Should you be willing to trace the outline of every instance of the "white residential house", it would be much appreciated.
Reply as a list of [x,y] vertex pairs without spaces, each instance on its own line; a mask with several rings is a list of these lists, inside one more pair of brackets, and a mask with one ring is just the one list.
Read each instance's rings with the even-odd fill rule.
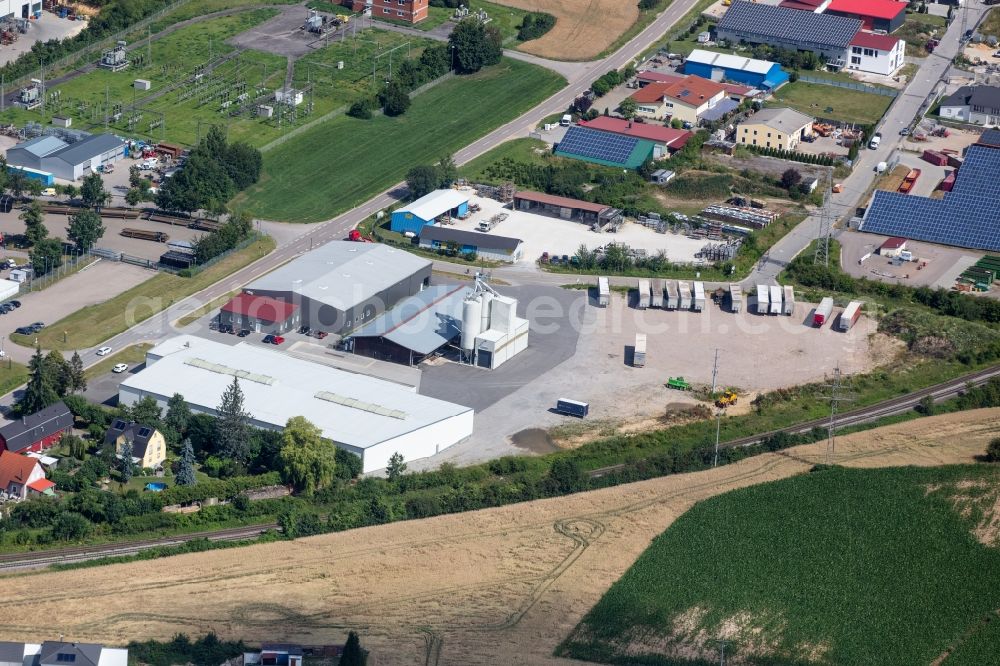
[[847,69],[892,76],[902,67],[905,61],[905,41],[888,35],[859,31],[851,41],[848,56]]
[[978,86],[964,86],[942,100],[939,111],[941,117],[969,123],[987,126],[1000,126],[1000,87],[980,85]]

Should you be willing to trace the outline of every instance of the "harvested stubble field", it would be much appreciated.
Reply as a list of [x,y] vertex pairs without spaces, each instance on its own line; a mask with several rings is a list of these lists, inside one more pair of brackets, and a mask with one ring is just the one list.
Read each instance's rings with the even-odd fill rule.
[[632,26],[639,17],[638,2],[618,0],[493,0],[498,4],[531,11],[546,12],[556,17],[556,25],[541,38],[519,44],[518,50],[557,60],[587,60],[595,57],[614,43],[616,39]]
[[[550,500],[277,543],[77,571],[37,573],[3,578],[7,611],[0,625],[0,639],[26,640],[35,636],[63,634],[69,639],[123,643],[137,637],[169,638],[178,631],[196,635],[212,629],[223,637],[240,637],[249,641],[288,640],[317,644],[342,642],[348,628],[359,629],[377,664],[495,664],[512,654],[523,664],[567,664],[551,656],[555,648],[658,534],[699,501],[727,491],[800,474],[826,459],[825,442],[754,457],[714,470],[668,477]],[[831,462],[857,467],[970,463],[1000,426],[1000,408],[933,417],[840,438]]]

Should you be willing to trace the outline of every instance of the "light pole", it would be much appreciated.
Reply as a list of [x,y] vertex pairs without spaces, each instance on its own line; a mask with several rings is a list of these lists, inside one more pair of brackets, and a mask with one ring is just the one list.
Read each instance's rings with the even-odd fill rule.
[[451,45],[452,59],[452,71],[455,71],[455,63],[456,47],[455,45]]

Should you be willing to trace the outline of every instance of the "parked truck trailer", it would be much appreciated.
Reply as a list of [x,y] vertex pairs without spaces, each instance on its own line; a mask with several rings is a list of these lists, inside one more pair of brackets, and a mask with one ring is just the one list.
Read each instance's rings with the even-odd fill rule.
[[841,314],[838,320],[837,325],[838,330],[845,332],[850,330],[858,320],[861,314],[861,308],[863,303],[859,301],[851,301]]
[[652,292],[651,292],[650,307],[657,308],[664,308],[664,302],[663,281],[659,279],[653,279],[651,283]]
[[767,285],[758,284],[756,288],[757,294],[757,299],[756,310],[757,314],[768,314],[770,298],[769,297],[769,290]]
[[730,284],[730,305],[732,313],[737,313],[741,312],[743,303],[742,289],[739,284]]
[[831,317],[833,309],[833,299],[830,297],[824,297],[814,311],[813,316],[813,325],[819,327],[823,326]]
[[677,283],[673,280],[667,280],[665,283],[665,308],[669,310],[674,310],[678,309],[679,303],[679,296]]
[[582,418],[587,416],[589,412],[589,403],[579,401],[565,398],[561,398],[557,400],[556,411],[560,413]]
[[782,291],[780,285],[771,285],[768,287],[769,291],[769,308],[768,313],[776,315],[781,314],[782,310]]
[[638,282],[638,292],[637,307],[640,309],[647,309],[650,305],[650,281],[647,279],[640,279]]
[[705,294],[704,283],[700,281],[695,281],[693,284],[694,290],[692,308],[694,311],[699,312],[703,311],[705,306]]
[[790,285],[785,285],[783,288],[783,314],[790,316],[794,313],[795,300],[794,295],[794,288]]
[[610,300],[610,292],[609,279],[603,276],[598,278],[598,305],[601,307],[608,307]]
[[644,367],[646,360],[646,347],[647,337],[645,333],[637,333],[633,350],[632,366],[639,368]]
[[692,300],[691,296],[690,283],[684,280],[678,281],[678,309],[683,310],[690,310],[692,306]]

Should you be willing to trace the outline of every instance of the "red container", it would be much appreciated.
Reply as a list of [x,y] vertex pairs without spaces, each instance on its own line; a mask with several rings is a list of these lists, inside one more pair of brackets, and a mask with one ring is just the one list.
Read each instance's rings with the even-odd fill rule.
[[922,159],[932,164],[939,166],[946,166],[948,163],[948,157],[942,153],[928,149],[923,152]]

